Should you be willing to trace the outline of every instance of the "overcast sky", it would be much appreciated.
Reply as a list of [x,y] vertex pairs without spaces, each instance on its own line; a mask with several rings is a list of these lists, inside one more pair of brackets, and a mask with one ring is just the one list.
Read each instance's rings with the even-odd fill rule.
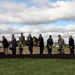
[[40,33],[43,35],[45,41],[47,41],[47,37],[48,39],[49,35],[52,35],[53,36],[53,40],[56,41],[58,40],[58,35],[61,34],[64,39],[66,43],[68,43],[68,39],[70,35],[72,35],[74,39],[75,37],[75,0],[0,0],[0,41],[3,34],[4,35],[5,35],[8,40],[11,40],[11,34],[15,34],[16,39],[18,40],[19,37],[21,32],[23,32],[25,37],[27,38],[28,34],[32,34],[32,36],[34,36],[38,37]]

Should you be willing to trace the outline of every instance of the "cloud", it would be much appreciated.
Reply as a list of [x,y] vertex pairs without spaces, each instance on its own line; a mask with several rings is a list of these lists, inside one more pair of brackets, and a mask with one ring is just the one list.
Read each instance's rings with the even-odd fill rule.
[[[24,0],[17,2],[19,1],[13,0],[0,0],[0,40],[3,34],[4,35],[9,39],[7,40],[11,40],[11,34],[15,34],[16,39],[18,40],[18,36],[19,37],[21,32],[23,32],[26,38],[27,38],[28,34],[31,33],[33,37],[34,36],[38,37],[40,33],[43,35],[44,39],[44,41],[48,41],[47,40],[50,34],[53,36],[53,40],[56,41],[58,41],[58,34],[61,34],[64,39],[65,39],[66,43],[68,43],[68,39],[69,35],[72,35],[75,39],[75,25],[71,24],[73,25],[60,26],[62,25],[56,26],[58,25],[49,25],[52,22],[60,20],[71,21],[75,21],[75,9],[74,11],[75,6],[74,3],[75,5],[75,0],[57,0],[56,2],[52,2],[49,0]],[[24,26],[20,27],[15,24],[17,24],[23,25]],[[17,26],[11,26],[10,26],[10,24],[14,24]],[[45,25],[46,22],[48,25]]]
[[[74,20],[75,22],[75,9],[74,11],[75,6],[74,3],[75,5],[75,0],[71,1],[63,1],[51,2],[48,0],[39,0],[41,1],[35,0],[31,0],[28,2],[29,1],[25,1],[28,3],[23,2],[25,3],[21,2],[17,2],[12,0],[13,1],[9,0],[10,1],[6,0],[8,1],[3,2],[5,1],[0,2],[0,23],[8,24],[11,23],[16,24],[14,23],[21,24],[41,24],[48,23],[59,20],[67,20],[69,21]],[[29,3],[30,1],[31,3],[31,4]]]
[[0,27],[1,25],[0,30],[0,39],[2,35],[5,35],[8,39],[9,41],[11,38],[11,34],[15,34],[17,41],[19,37],[21,32],[23,32],[26,38],[27,38],[28,34],[32,34],[32,36],[36,36],[38,39],[39,34],[41,33],[43,35],[44,39],[45,43],[46,42],[50,34],[51,36],[52,34],[54,42],[57,41],[58,41],[58,35],[61,34],[64,39],[66,43],[68,43],[68,39],[70,35],[74,36],[72,37],[75,38],[75,25],[59,26],[53,25],[46,26],[42,25],[38,25],[30,26],[31,27],[27,26],[20,27],[14,26],[16,27],[12,26],[14,27],[3,24],[1,24]]

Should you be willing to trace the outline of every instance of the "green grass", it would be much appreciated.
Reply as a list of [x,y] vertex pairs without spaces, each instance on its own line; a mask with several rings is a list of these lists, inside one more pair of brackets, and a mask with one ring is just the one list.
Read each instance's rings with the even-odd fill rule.
[[73,59],[68,59],[70,60],[66,59],[67,60],[63,59],[0,59],[0,75],[75,75],[75,60]]

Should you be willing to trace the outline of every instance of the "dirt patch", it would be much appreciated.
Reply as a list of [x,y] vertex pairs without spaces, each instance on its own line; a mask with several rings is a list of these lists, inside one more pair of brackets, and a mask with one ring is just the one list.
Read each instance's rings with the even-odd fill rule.
[[[33,47],[33,54],[39,54],[39,47]],[[24,47],[23,54],[30,54],[29,49],[28,51],[28,47]],[[58,54],[59,52],[57,48],[53,48],[52,50],[52,54]],[[69,48],[65,48],[64,53],[66,54],[70,54],[70,52]],[[44,49],[44,54],[48,54],[47,48]],[[8,50],[8,54],[12,54],[12,52],[9,48]],[[19,54],[19,49],[17,47],[17,52],[15,53]],[[3,48],[0,48],[0,52],[3,52]]]

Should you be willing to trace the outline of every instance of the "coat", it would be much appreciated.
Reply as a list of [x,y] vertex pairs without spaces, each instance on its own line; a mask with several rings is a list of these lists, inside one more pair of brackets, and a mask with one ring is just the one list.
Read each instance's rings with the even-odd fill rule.
[[44,41],[43,37],[39,37],[38,39],[39,43],[40,48],[41,46],[44,47]]
[[33,48],[33,38],[31,37],[29,38],[27,38],[27,42],[28,46],[32,46]]
[[11,41],[12,47],[12,48],[16,48],[17,45],[15,37],[14,39],[13,37]]
[[51,38],[50,40],[50,37],[47,41],[47,47],[54,45],[53,44],[53,39]]
[[69,40],[69,46],[73,47],[71,48],[74,49],[74,39],[72,38],[70,39]]
[[9,44],[6,38],[5,37],[2,41],[2,44],[4,48],[8,48],[9,46]]

